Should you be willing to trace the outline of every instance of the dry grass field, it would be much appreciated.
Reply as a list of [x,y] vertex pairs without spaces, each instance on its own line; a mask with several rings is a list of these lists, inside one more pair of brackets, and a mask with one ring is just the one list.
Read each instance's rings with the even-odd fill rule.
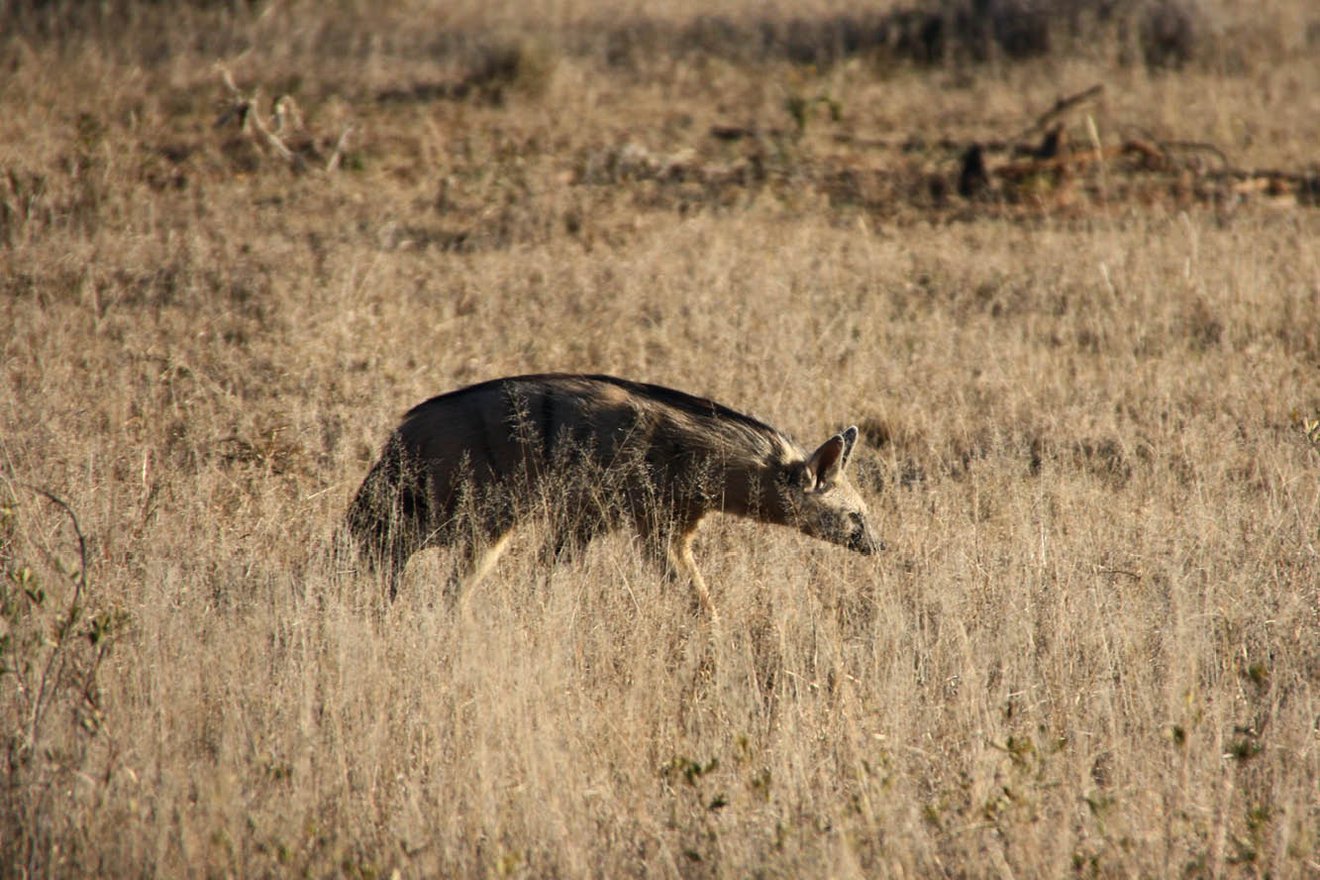
[[[1124,20],[1073,21],[1033,56],[998,31],[978,44],[949,13],[938,58],[911,46],[896,5],[878,5],[871,32],[824,0],[779,13],[731,0],[703,19],[697,4],[116,2],[0,4],[0,876],[1314,877],[1320,875],[1320,415],[1320,16],[1308,2],[1161,4],[1187,17],[1166,41],[1133,1]],[[577,563],[546,570],[533,532],[520,537],[488,580],[454,607],[439,598],[448,560],[437,550],[414,559],[396,602],[334,552],[346,505],[402,411],[427,397],[490,377],[543,370],[605,372],[697,392],[767,420],[807,444],[856,423],[865,443],[852,468],[889,550],[867,558],[782,530],[716,516],[695,548],[722,619],[713,627],[619,535],[600,541]],[[1060,97],[1104,89],[1057,116],[1080,159],[1060,166],[1012,152]],[[959,166],[969,144],[985,144],[990,181],[962,194]]]

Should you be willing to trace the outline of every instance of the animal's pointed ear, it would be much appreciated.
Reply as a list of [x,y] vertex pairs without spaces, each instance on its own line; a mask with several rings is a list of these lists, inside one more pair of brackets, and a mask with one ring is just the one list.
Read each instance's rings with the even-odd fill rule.
[[839,436],[843,439],[845,446],[843,453],[843,461],[841,467],[846,467],[849,462],[857,440],[859,432],[857,426],[850,426],[841,432]]
[[827,485],[837,478],[842,471],[848,446],[843,434],[839,434],[824,442],[806,461],[806,469],[815,476],[815,485]]

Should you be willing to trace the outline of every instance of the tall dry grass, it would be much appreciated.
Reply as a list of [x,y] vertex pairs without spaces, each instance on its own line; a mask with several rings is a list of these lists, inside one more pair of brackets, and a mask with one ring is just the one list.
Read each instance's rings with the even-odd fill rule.
[[[0,232],[0,664],[0,862],[7,876],[133,875],[590,876],[1306,876],[1318,871],[1320,666],[1320,253],[1313,207],[1102,205],[1025,219],[934,222],[914,209],[877,217],[813,192],[806,169],[831,148],[833,129],[814,118],[772,183],[727,194],[646,179],[588,183],[581,167],[625,141],[719,158],[704,129],[720,119],[782,127],[787,93],[842,95],[844,129],[977,137],[1046,108],[1059,91],[1104,75],[1111,95],[1095,117],[1104,135],[1123,122],[1224,145],[1246,166],[1305,162],[1319,114],[1282,115],[1318,95],[1315,66],[1293,57],[1245,76],[1199,69],[1177,77],[1056,60],[1049,67],[897,72],[671,59],[639,72],[548,49],[549,81],[460,95],[408,88],[464,81],[472,61],[365,49],[347,69],[302,36],[360,23],[349,3],[323,20],[202,9],[263,36],[247,55],[227,55],[187,28],[150,64],[94,39],[6,43]],[[696,550],[726,624],[710,629],[620,536],[599,542],[579,564],[545,571],[529,533],[460,608],[438,601],[444,556],[420,556],[391,607],[378,580],[337,569],[331,552],[346,503],[400,411],[429,395],[497,375],[544,369],[605,371],[675,386],[751,411],[808,442],[855,421],[868,442],[855,467],[890,551],[868,560],[782,530],[714,520]],[[243,93],[294,94],[304,115],[302,170],[220,117],[234,102],[211,63],[226,61]],[[69,513],[31,486],[65,501],[87,541],[85,568]],[[322,171],[346,127],[353,129],[336,172]]]

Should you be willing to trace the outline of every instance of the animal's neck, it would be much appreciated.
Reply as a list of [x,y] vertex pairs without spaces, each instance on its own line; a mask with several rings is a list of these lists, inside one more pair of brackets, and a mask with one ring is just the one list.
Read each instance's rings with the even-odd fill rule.
[[724,470],[723,512],[767,522],[778,523],[784,520],[784,501],[775,480],[776,468],[772,465],[758,463]]

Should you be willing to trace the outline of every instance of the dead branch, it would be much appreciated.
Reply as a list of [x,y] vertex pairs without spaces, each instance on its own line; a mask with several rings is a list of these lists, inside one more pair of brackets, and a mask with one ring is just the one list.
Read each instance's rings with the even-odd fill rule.
[[1027,138],[1044,129],[1052,122],[1060,116],[1081,104],[1103,94],[1105,88],[1103,83],[1098,83],[1082,91],[1066,97],[1060,97],[1050,109],[1038,116],[1034,122],[1011,140],[1017,142]]
[[1129,140],[1118,146],[1089,149],[1056,155],[1051,157],[1010,163],[993,170],[995,175],[1008,179],[1017,179],[1044,172],[1060,170],[1080,170],[1095,163],[1125,156],[1136,156],[1153,165],[1165,161],[1166,155],[1155,145],[1141,140]]
[[347,149],[348,140],[353,130],[353,126],[346,126],[338,139],[330,157],[326,162],[325,171],[331,173],[337,170]]
[[73,579],[74,592],[67,609],[63,623],[57,628],[54,649],[50,652],[40,678],[33,704],[29,730],[30,744],[34,749],[39,741],[42,724],[49,701],[48,694],[57,689],[64,674],[64,649],[82,611],[82,597],[88,576],[87,543],[76,514],[68,503],[47,489],[29,484],[14,484],[44,497],[62,509],[69,519],[78,542],[79,554],[79,572]]
[[1229,162],[1227,154],[1214,144],[1204,142],[1182,141],[1160,141],[1160,146],[1167,152],[1179,151],[1209,153],[1215,156],[1220,162],[1222,167],[1227,167]]
[[301,125],[301,116],[291,96],[285,95],[276,100],[272,106],[274,130],[263,120],[261,110],[261,90],[259,86],[248,94],[239,89],[229,69],[222,64],[217,65],[223,84],[231,97],[231,104],[220,116],[215,124],[218,129],[237,119],[243,132],[255,141],[258,146],[269,148],[296,168],[301,167],[304,161],[301,155],[289,147],[281,136],[285,131]]

